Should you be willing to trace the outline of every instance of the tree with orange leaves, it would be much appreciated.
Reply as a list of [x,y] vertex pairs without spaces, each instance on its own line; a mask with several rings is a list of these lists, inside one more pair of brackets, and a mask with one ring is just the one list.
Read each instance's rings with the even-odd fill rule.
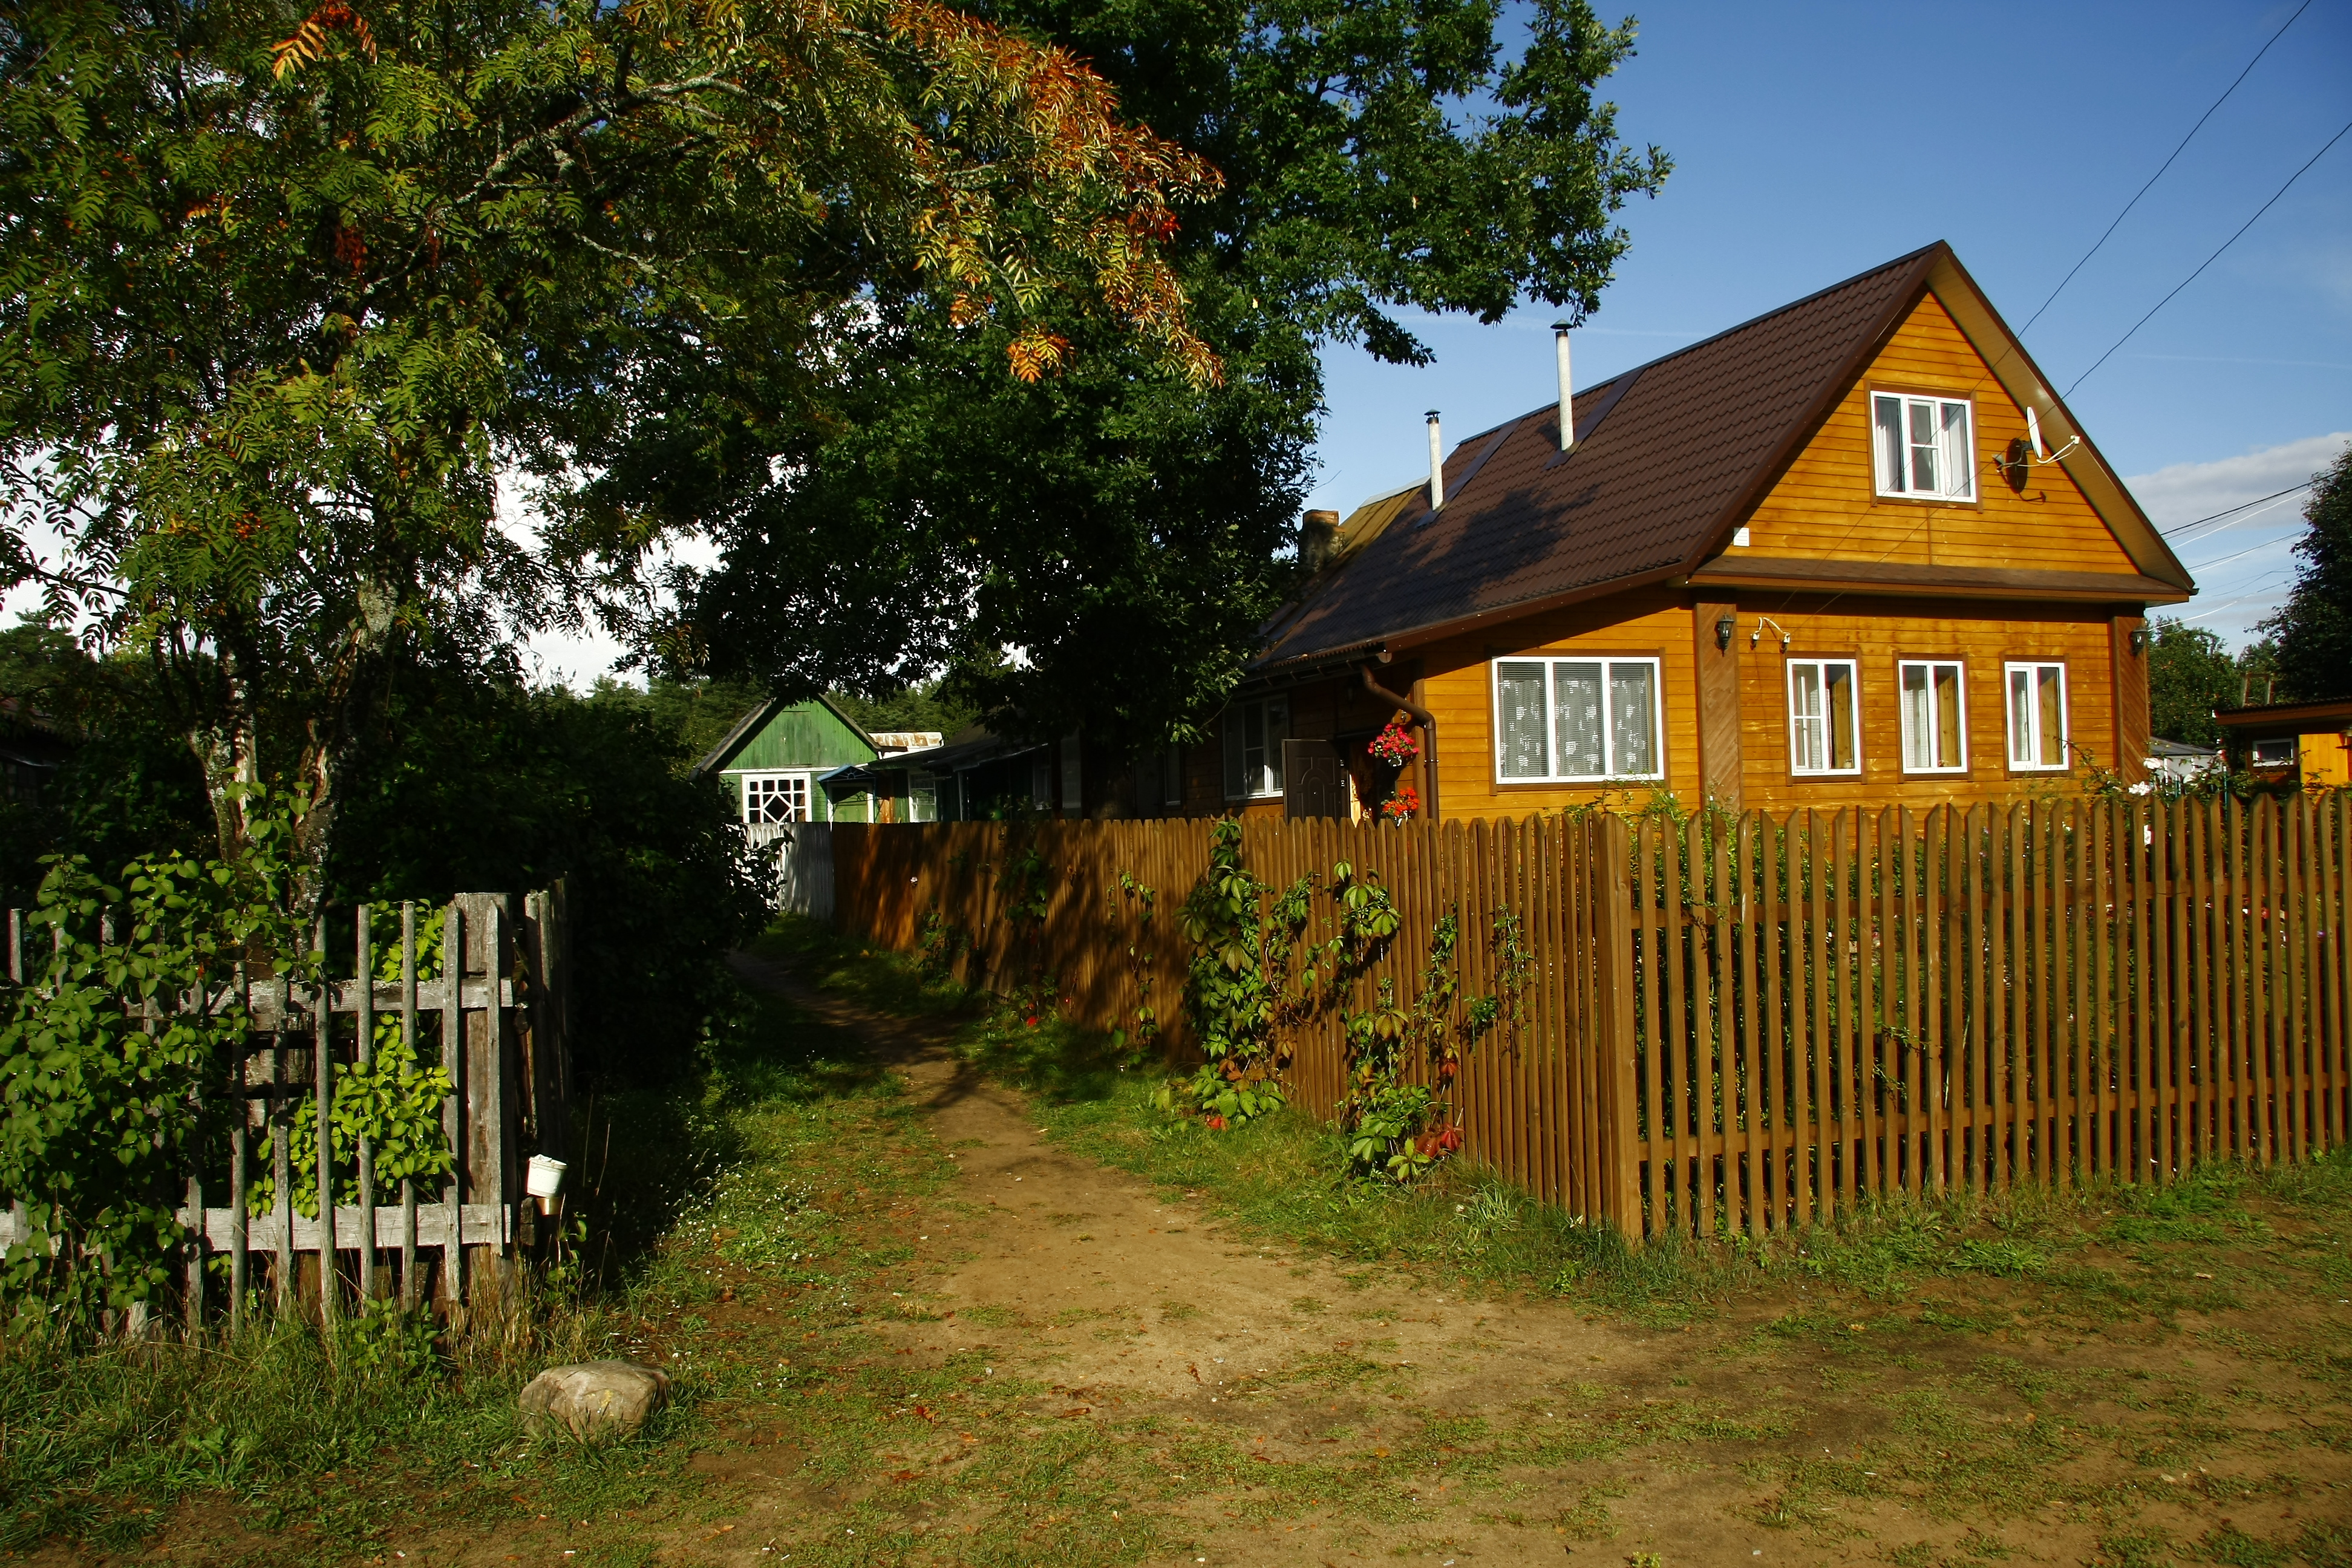
[[[1161,252],[1183,207],[1217,191],[1213,168],[1120,118],[1110,89],[1076,58],[929,0],[331,0],[299,17],[237,0],[24,0],[0,16],[0,586],[38,580],[54,611],[153,658],[211,784],[224,846],[244,837],[245,783],[273,780],[296,796],[301,859],[324,865],[346,763],[378,733],[385,677],[426,639],[493,641],[558,614],[560,568],[498,524],[498,469],[527,457],[557,498],[584,476],[578,455],[622,422],[647,363],[816,386],[872,322],[875,294],[918,291],[1000,341],[1007,374],[1034,383],[1060,368],[1070,310],[1107,322],[1176,381],[1206,387],[1222,374]],[[316,904],[315,873],[294,901]]]

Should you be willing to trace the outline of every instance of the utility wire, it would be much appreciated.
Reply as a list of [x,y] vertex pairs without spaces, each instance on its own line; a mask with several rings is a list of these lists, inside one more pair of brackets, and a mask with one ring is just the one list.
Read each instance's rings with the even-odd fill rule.
[[2302,483],[2273,494],[2228,508],[2210,515],[2159,531],[2162,536],[2168,538],[2202,525],[2231,515],[2264,502],[2275,500],[2309,488],[2314,481],[2306,480]]
[[2169,168],[2206,122],[2232,94],[2268,51],[2307,8],[2312,0],[2304,0],[2304,4],[2275,31],[2224,92],[2210,106],[2161,165],[2117,215],[2086,254],[2074,266],[2036,311],[2017,331],[2021,339],[2072,280],[2095,256],[2146,194]]
[[2076,387],[2135,335],[2143,325],[2200,275],[2237,240],[2347,132],[2352,132],[2352,121],[2348,121],[2278,189],[2258,210],[2194,270],[2145,314],[2068,387],[2063,396],[2070,397]]

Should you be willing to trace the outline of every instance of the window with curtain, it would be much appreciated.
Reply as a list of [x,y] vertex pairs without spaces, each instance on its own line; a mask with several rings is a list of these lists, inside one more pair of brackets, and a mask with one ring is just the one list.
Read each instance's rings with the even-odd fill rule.
[[1926,500],[1974,500],[1975,491],[1971,404],[1966,400],[1879,393],[1872,395],[1876,492],[1883,496]]
[[1659,663],[1654,658],[1495,660],[1493,664],[1496,777],[1505,782],[1574,782],[1659,777],[1663,775]]
[[1223,722],[1225,797],[1238,799],[1279,795],[1284,792],[1282,749],[1289,731],[1286,698],[1270,697],[1259,700],[1234,704],[1226,709]]
[[1856,664],[1851,659],[1792,659],[1788,668],[1790,707],[1791,772],[1800,774],[1854,774],[1860,771]]
[[1898,666],[1904,769],[1910,773],[1958,773],[1966,771],[1963,667],[1957,661],[1904,660]]
[[2065,668],[2060,662],[2012,661],[2005,665],[2010,767],[2014,771],[2062,771],[2067,766],[2068,746]]

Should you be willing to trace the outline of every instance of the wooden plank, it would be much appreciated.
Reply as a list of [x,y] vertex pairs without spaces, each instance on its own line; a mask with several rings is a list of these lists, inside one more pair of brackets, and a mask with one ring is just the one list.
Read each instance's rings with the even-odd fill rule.
[[1804,880],[1801,904],[1797,883],[1796,827],[1791,826],[1790,864],[1792,919],[1803,919],[1810,942],[1792,945],[1792,952],[1810,948],[1810,972],[1801,986],[1791,973],[1792,1022],[1811,1016],[1801,1041],[1791,1052],[1793,1121],[1802,1136],[1794,1170],[1796,1221],[1802,1226],[1829,1217],[1830,1114],[1835,1071],[1832,1009],[1837,956],[1831,943],[1829,883],[1832,873],[1830,840],[1834,819],[1810,809],[1803,813]]
[[1737,1034],[1741,1131],[1745,1134],[1740,1184],[1743,1217],[1750,1237],[1760,1236],[1765,1229],[1768,1194],[1762,1161],[1767,1116],[1760,1040],[1764,1010],[1758,1002],[1765,994],[1763,890],[1756,882],[1759,836],[1769,833],[1769,818],[1757,812],[1741,816],[1733,847],[1731,894],[1738,911],[1738,946],[1735,949],[1737,971],[1731,1010],[1734,1019],[1726,1035]]
[[2270,868],[2277,863],[2277,814],[2266,795],[2253,802],[2253,863],[2249,864],[2249,899],[2246,902],[2246,942],[2251,961],[2246,968],[2253,1023],[2253,1157],[2258,1163],[2274,1163],[2279,1156],[2277,1100],[2279,1020],[2277,1014],[2277,955],[2270,914],[2277,906],[2277,891],[2270,879]]
[[[442,1198],[444,1235],[460,1232],[458,1211],[465,1198],[469,1180],[469,1133],[466,1090],[470,1082],[462,1009],[445,1005],[441,1010],[441,1062],[453,1087],[444,1102],[444,1133],[454,1162]],[[467,911],[455,900],[446,909],[442,934],[442,963],[445,979],[462,983],[467,950]],[[467,1299],[467,1261],[462,1247],[449,1250],[439,1275],[446,1301],[461,1307]],[[462,984],[456,993],[462,999]]]
[[2169,901],[2155,890],[2171,853],[2173,817],[2161,796],[2151,796],[2147,804],[2149,828],[2147,845],[2149,895],[2147,906],[2152,957],[2147,986],[2152,1050],[2152,1089],[2159,1103],[2151,1139],[2158,1180],[2168,1184],[2176,1178],[2182,1162],[2178,1150],[2177,1084],[2173,1022],[2173,940]]
[[1662,1234],[1667,1227],[1670,1190],[1662,1164],[1671,1156],[1676,1118],[1668,1107],[1664,1056],[1671,1047],[1664,1024],[1664,973],[1667,965],[1668,930],[1657,917],[1670,902],[1666,863],[1671,839],[1655,818],[1644,818],[1633,844],[1632,889],[1642,984],[1639,1050],[1643,1072],[1642,1131],[1658,1152],[1643,1166],[1643,1234]]
[[[356,1178],[361,1226],[357,1232],[359,1295],[362,1302],[375,1299],[378,1235],[374,1223],[376,1209],[373,1141],[362,1129],[356,1151]],[[357,1066],[364,1072],[372,1068],[374,1055],[373,953],[371,907],[363,902],[354,910],[357,994],[355,1056]]]
[[[416,911],[414,900],[404,900],[401,906],[401,972],[399,1002],[401,1038],[411,1062],[423,1061],[417,1023],[419,1010],[416,938]],[[417,1200],[414,1179],[404,1175],[400,1185],[401,1240],[400,1289],[403,1310],[414,1310],[417,1303],[415,1250],[417,1229]]]
[[1675,923],[1672,915],[1699,875],[1704,812],[1693,815],[1676,833],[1662,835],[1664,856],[1659,947],[1666,979],[1665,1012],[1660,1030],[1671,1074],[1667,1088],[1668,1150],[1674,1163],[1676,1227],[1696,1237],[1711,1233],[1711,1205],[1708,1187],[1697,1167],[1697,1142],[1706,1114],[1706,1053],[1693,1041],[1691,999],[1694,975],[1703,975],[1703,938],[1696,928]]
[[1608,1043],[1605,1090],[1611,1140],[1609,1181],[1612,1217],[1629,1242],[1638,1243],[1643,1232],[1636,1158],[1635,1002],[1633,963],[1631,838],[1625,820],[1612,814],[1601,816],[1595,825],[1603,873],[1596,883],[1600,918],[1594,924],[1601,964],[1596,975],[1601,1002],[1607,1014]]

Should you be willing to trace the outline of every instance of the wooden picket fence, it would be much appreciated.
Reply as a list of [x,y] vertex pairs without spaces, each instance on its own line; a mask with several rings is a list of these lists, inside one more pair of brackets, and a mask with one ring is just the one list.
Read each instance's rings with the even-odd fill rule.
[[[394,1296],[410,1307],[428,1300],[446,1313],[494,1305],[504,1296],[526,1215],[523,1167],[531,1152],[557,1155],[567,1141],[570,1070],[566,1034],[565,899],[562,883],[525,897],[519,918],[509,895],[461,894],[442,911],[440,975],[420,978],[418,930],[432,910],[399,904],[398,979],[371,979],[379,970],[369,907],[320,921],[315,933],[318,984],[292,984],[285,975],[247,972],[237,981],[255,1028],[216,1087],[228,1133],[213,1163],[188,1172],[179,1221],[187,1229],[181,1310],[192,1329],[221,1317],[236,1322],[255,1300],[331,1321],[357,1300]],[[303,1215],[294,1208],[290,1136],[298,1104],[308,1100],[319,1126],[328,1125],[339,1068],[373,1063],[378,1017],[394,1018],[421,1067],[444,1066],[453,1085],[440,1113],[455,1170],[427,1193],[405,1179],[387,1192],[375,1181],[373,1147],[362,1138],[352,1161],[337,1162],[331,1138],[318,1138],[313,1193],[334,1193],[339,1177],[353,1178],[359,1200]],[[38,931],[21,910],[5,912],[5,973],[10,985],[39,984],[46,963]],[[266,1163],[275,1197],[267,1212],[252,1215],[249,1186],[257,1160]],[[0,1216],[0,1246],[29,1234],[21,1202]],[[207,1256],[227,1256],[227,1289],[207,1291]]]
[[[1297,1029],[1287,1074],[1294,1097],[1318,1115],[1339,1109],[1347,1082],[1342,1016],[1387,978],[1409,999],[1439,919],[1458,914],[1462,995],[1496,991],[1496,916],[1513,913],[1535,960],[1522,1010],[1475,1051],[1449,1094],[1468,1156],[1548,1201],[1638,1235],[1757,1233],[1832,1218],[1878,1194],[1999,1190],[2014,1184],[2171,1180],[2196,1160],[2298,1160],[2343,1142],[2352,1115],[2347,970],[2352,960],[2352,795],[2253,802],[2094,801],[1630,821],[1613,816],[1398,827],[1318,821],[1245,821],[1243,861],[1275,889],[1346,861],[1381,877],[1404,917],[1399,935],[1347,1002]],[[1206,822],[835,826],[833,837],[836,919],[876,942],[957,959],[967,977],[1004,989],[1049,978],[1069,1016],[1130,1032],[1147,1005],[1180,1050],[1185,948],[1174,914],[1208,862]],[[1309,940],[1328,934],[1328,903],[1318,903]]]

